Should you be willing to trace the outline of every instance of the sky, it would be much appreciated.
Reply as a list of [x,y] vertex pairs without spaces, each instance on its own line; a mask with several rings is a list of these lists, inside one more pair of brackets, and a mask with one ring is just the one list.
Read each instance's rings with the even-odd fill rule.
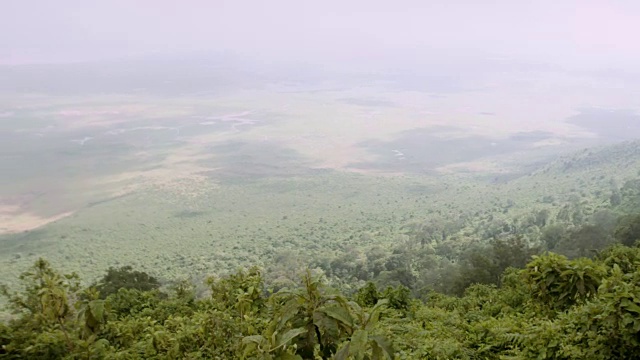
[[636,38],[640,31],[640,1],[634,0],[360,0],[101,0],[0,0],[0,63],[9,64],[63,62],[116,59],[142,56],[217,52],[237,54],[262,62],[290,61],[338,67],[387,66],[415,65],[426,59],[434,59],[447,54],[459,57],[492,57],[532,63],[547,63],[575,69],[615,69],[640,72],[640,42]]

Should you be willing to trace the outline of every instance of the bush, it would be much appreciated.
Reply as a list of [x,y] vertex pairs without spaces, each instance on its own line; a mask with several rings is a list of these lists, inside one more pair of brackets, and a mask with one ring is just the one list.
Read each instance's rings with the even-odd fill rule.
[[119,289],[130,289],[142,291],[150,291],[159,288],[161,285],[157,279],[144,272],[133,270],[131,266],[124,266],[118,269],[111,267],[107,270],[107,272],[99,282],[94,285],[99,292],[102,299],[106,299],[109,295],[117,293]]

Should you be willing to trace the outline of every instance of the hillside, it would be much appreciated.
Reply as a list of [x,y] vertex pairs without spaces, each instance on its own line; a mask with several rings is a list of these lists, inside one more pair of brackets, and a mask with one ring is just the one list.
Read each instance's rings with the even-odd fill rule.
[[[0,357],[11,359],[93,358],[98,359],[136,358],[357,359],[413,359],[418,358],[513,359],[632,359],[640,348],[637,336],[640,330],[640,271],[640,220],[639,141],[591,149],[556,158],[531,172],[500,181],[463,175],[437,178],[401,176],[385,177],[328,173],[309,178],[255,180],[225,187],[225,193],[204,193],[192,198],[146,192],[92,205],[83,212],[36,231],[2,240],[5,263],[23,275],[4,274],[3,298],[6,305],[5,322],[0,325]],[[118,232],[106,230],[101,219],[107,214],[119,224]],[[130,232],[139,238],[134,244],[124,235]],[[208,232],[209,241],[196,236]]]
[[[38,257],[43,256],[64,271],[83,271],[84,279],[95,280],[110,266],[132,265],[165,280],[195,279],[207,274],[223,274],[244,266],[255,265],[270,269],[270,274],[281,280],[292,280],[290,275],[310,262],[327,270],[327,265],[336,259],[347,258],[352,266],[370,256],[386,258],[399,248],[426,241],[437,257],[454,260],[470,245],[512,235],[522,236],[530,246],[538,246],[545,227],[537,217],[544,216],[544,225],[558,224],[571,228],[586,222],[601,209],[616,212],[633,205],[633,199],[612,207],[611,196],[629,190],[628,181],[638,178],[638,141],[598,149],[586,150],[558,159],[531,172],[506,181],[495,182],[491,179],[462,174],[441,175],[437,177],[413,176],[379,176],[330,171],[310,176],[256,179],[226,184],[190,195],[161,188],[142,191],[92,204],[80,212],[37,230],[0,238],[0,267],[3,279],[14,279]],[[331,270],[331,279],[341,283],[341,276]],[[570,169],[565,169],[568,162],[574,164]]]

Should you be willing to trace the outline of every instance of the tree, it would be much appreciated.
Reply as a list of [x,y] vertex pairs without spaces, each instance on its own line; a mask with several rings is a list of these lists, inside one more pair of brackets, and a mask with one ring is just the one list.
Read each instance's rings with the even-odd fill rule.
[[120,288],[133,289],[141,291],[148,291],[158,289],[161,285],[156,278],[144,272],[135,270],[130,266],[124,266],[118,269],[111,267],[108,269],[106,274],[94,286],[99,291],[101,299],[104,299],[110,295],[116,293]]
[[264,359],[310,359],[317,358],[328,359],[333,357],[337,359],[346,359],[349,355],[361,360],[366,355],[373,359],[383,359],[392,357],[393,351],[385,339],[371,333],[378,322],[381,312],[385,307],[388,300],[380,300],[368,311],[337,293],[326,289],[319,278],[307,271],[303,276],[301,288],[290,290],[284,289],[275,294],[270,301],[275,316],[270,322],[263,334],[244,338],[245,356],[257,356]]
[[535,214],[534,224],[541,228],[546,226],[549,218],[550,216],[550,212],[548,209],[544,209],[539,211]]
[[609,210],[599,210],[590,217],[590,223],[600,228],[602,228],[603,232],[608,234],[612,233],[617,225],[618,220],[618,216],[613,212]]
[[82,325],[81,338],[89,338],[96,335],[100,332],[102,325],[106,323],[108,315],[110,311],[110,306],[105,300],[99,299],[99,292],[94,288],[90,288],[84,291],[83,296],[81,296],[81,300],[75,303],[75,308],[78,310],[77,317]]
[[352,316],[356,325],[355,330],[350,334],[348,339],[336,353],[334,359],[339,360],[353,359],[360,360],[368,359],[377,360],[391,359],[394,355],[394,351],[389,342],[383,337],[378,335],[374,335],[374,330],[379,321],[380,316],[388,301],[385,299],[380,301],[367,312],[355,303],[350,303],[350,307]]
[[532,296],[542,307],[555,311],[562,311],[595,295],[600,284],[606,273],[606,269],[601,264],[595,263],[592,259],[581,258],[574,260],[569,260],[564,256],[551,253],[541,256],[534,256],[534,258],[522,272],[523,281],[529,286]]
[[612,242],[610,236],[602,227],[600,227],[590,224],[586,224],[568,233],[568,234],[558,246],[558,250],[569,257],[586,256],[593,255],[595,251],[602,249]]
[[622,202],[622,198],[619,191],[617,189],[612,192],[612,193],[609,200],[612,207],[615,207],[621,204]]
[[531,258],[534,253],[537,253],[537,249],[529,247],[525,240],[522,236],[512,236],[505,239],[495,239],[491,241],[490,247],[484,246],[475,246],[467,250],[463,255],[461,259],[460,272],[454,284],[452,293],[461,295],[468,286],[474,284],[499,284],[503,272],[509,267],[520,268],[524,267]]
[[9,305],[16,315],[23,315],[12,324],[14,329],[10,343],[4,346],[4,350],[19,356],[33,359],[58,358],[69,352],[74,350],[73,336],[72,332],[74,316],[72,304],[76,293],[79,288],[79,280],[76,274],[70,274],[62,275],[55,271],[46,260],[39,258],[30,269],[20,275],[20,279],[24,286],[22,291],[17,293],[11,293],[6,286],[0,287],[0,294],[8,299]]
[[634,245],[636,241],[640,240],[640,213],[635,215],[629,215],[621,218],[618,225],[614,231],[614,237],[624,245],[629,246]]
[[524,267],[531,259],[531,256],[538,252],[538,249],[530,248],[525,239],[521,236],[513,236],[509,238],[503,239],[493,240],[491,244],[494,259],[497,266],[498,278],[508,267],[520,268]]
[[382,294],[378,290],[376,286],[373,282],[367,282],[367,284],[359,289],[356,293],[354,297],[355,301],[362,307],[369,307],[373,306],[382,298]]
[[340,337],[349,332],[353,325],[348,313],[347,299],[336,293],[328,293],[324,291],[324,287],[319,278],[314,276],[307,270],[302,279],[302,288],[291,291],[282,291],[280,294],[286,302],[284,308],[286,312],[284,318],[289,318],[294,328],[306,329],[304,338],[298,340],[298,354],[305,358],[314,358],[315,344],[319,346],[320,357],[327,360],[337,349]]
[[640,247],[628,247],[620,244],[616,244],[609,247],[598,253],[597,259],[603,263],[607,268],[612,269],[617,266],[622,271],[627,274],[633,273],[640,269]]
[[553,224],[555,225],[546,226],[542,232],[540,239],[542,243],[546,245],[546,249],[550,251],[555,249],[558,244],[564,239],[567,233],[565,226],[558,224]]

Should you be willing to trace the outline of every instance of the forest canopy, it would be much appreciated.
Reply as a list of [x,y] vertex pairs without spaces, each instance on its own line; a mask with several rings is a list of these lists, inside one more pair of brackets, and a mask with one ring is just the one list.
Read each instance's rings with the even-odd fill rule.
[[42,258],[21,276],[23,289],[13,293],[5,287],[2,292],[9,302],[15,317],[0,326],[0,358],[13,359],[178,359],[454,359],[632,359],[640,352],[640,248],[616,244],[601,251],[594,257],[572,259],[550,252],[534,257],[521,269],[509,267],[499,277],[499,285],[475,283],[467,286],[460,298],[431,291],[419,298],[403,285],[381,289],[371,282],[349,295],[328,287],[321,277],[309,270],[302,274],[297,286],[274,291],[266,287],[263,275],[256,267],[223,277],[207,279],[208,294],[196,297],[195,284],[184,282],[159,289],[138,288],[125,285],[142,274],[127,268],[122,271],[123,277],[114,279],[112,268],[103,278],[98,287],[110,290],[110,281],[124,285],[104,298],[95,287],[81,288],[77,274],[61,274]]

